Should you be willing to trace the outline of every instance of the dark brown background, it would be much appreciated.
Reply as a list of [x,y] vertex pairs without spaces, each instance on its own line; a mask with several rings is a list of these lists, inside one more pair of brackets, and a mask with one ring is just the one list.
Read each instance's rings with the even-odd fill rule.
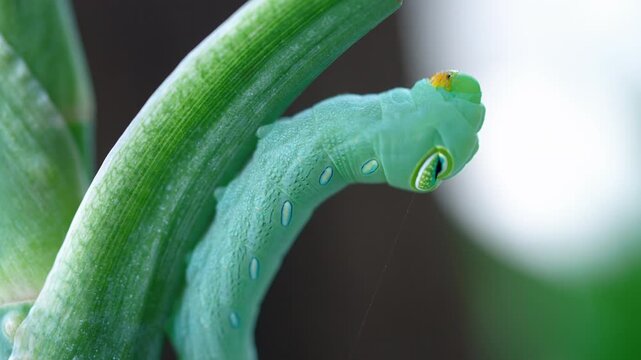
[[[469,359],[460,297],[455,286],[456,269],[451,248],[448,244],[449,233],[430,195],[415,196],[410,207],[411,195],[385,186],[351,186],[320,207],[290,252],[264,303],[257,329],[257,345],[261,359]],[[74,1],[79,24],[93,77],[98,107],[98,164],[102,161],[117,139],[146,100],[185,55],[191,49],[241,5],[242,1],[189,0],[180,2],[141,0],[133,1],[113,0],[109,1]],[[412,85],[404,80],[397,24],[400,18],[393,16],[359,42],[324,73],[292,106],[289,113],[303,109],[324,98],[344,92],[378,92],[391,87]],[[381,284],[359,338],[359,329],[381,274]],[[382,272],[391,255],[386,272]],[[173,358],[168,347],[167,358]]]

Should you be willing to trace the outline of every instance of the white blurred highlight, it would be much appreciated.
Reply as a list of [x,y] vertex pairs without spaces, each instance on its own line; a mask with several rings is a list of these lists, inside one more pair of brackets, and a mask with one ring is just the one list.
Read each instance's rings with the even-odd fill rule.
[[631,259],[641,248],[641,40],[641,1],[539,1],[479,0],[421,1],[406,1],[401,13],[404,26],[402,33],[412,79],[428,76],[428,71],[455,68],[477,77],[480,81],[487,112],[477,156],[457,178],[443,184],[437,195],[445,210],[473,236],[492,251],[529,270],[548,276],[579,274],[610,269]]

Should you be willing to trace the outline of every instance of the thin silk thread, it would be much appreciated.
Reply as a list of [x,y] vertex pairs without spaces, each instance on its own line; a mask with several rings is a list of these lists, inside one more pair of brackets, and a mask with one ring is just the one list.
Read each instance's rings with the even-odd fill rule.
[[356,337],[349,353],[348,360],[352,359],[357,346],[362,335],[363,330],[365,326],[371,309],[374,303],[381,286],[384,277],[394,256],[395,250],[399,242],[400,236],[407,219],[416,194],[413,193],[409,201],[404,215],[400,223],[399,228],[394,238],[392,246],[382,270],[379,274],[375,288],[367,307],[363,318],[361,321]]

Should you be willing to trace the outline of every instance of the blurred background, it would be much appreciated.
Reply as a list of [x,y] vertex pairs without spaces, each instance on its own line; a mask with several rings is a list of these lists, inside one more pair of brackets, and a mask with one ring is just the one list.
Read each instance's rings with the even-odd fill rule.
[[[640,149],[641,79],[641,2],[625,1],[406,0],[402,9],[360,41],[314,82],[287,112],[295,113],[322,99],[344,92],[379,92],[395,86],[408,86],[440,69],[458,68],[480,79],[487,111],[479,154],[461,174],[434,194],[416,196],[384,186],[353,186],[321,206],[291,250],[264,303],[256,332],[260,359],[641,359],[641,221]],[[112,0],[108,2],[73,1],[92,74],[98,102],[98,162],[102,160],[146,100],[185,55],[245,1],[186,0],[181,2]],[[174,357],[167,347],[167,359]]]

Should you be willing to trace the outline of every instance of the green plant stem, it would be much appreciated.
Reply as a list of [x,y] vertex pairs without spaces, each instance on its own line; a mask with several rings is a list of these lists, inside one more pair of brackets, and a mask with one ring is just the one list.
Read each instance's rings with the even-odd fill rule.
[[291,102],[317,75],[354,42],[401,5],[397,0],[256,0],[248,3],[189,54],[149,100],[110,153],[90,187],[77,213],[47,281],[31,312],[18,331],[13,354],[14,358],[156,358],[159,352],[164,324],[182,281],[187,252],[203,232],[213,213],[213,191],[220,181],[245,161],[236,154],[262,123],[275,120]]
[[73,13],[68,0],[39,0],[35,1],[13,0],[0,0],[0,33],[20,57],[24,59],[33,75],[41,84],[66,121],[73,135],[84,161],[88,175],[93,175],[94,147],[94,120],[95,114],[92,88],[74,18]]

